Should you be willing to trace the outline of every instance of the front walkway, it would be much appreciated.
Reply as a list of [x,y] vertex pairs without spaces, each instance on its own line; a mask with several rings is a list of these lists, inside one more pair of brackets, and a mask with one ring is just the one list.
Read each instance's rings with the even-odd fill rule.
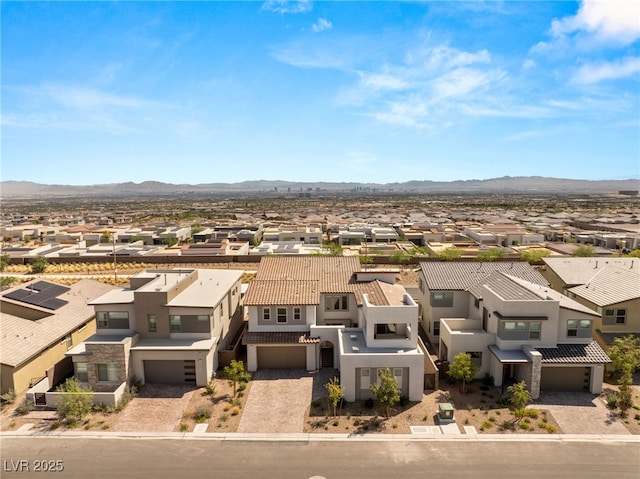
[[253,374],[249,395],[247,399],[237,432],[242,433],[301,433],[303,429],[305,414],[312,401],[327,395],[324,385],[334,376],[339,375],[334,369],[322,369],[317,372],[311,373],[298,369],[262,369]]
[[624,425],[621,418],[613,411],[609,410],[599,397],[590,393],[572,392],[541,392],[539,399],[534,401],[530,406],[549,410],[558,424],[563,434],[586,434],[627,435],[631,434]]

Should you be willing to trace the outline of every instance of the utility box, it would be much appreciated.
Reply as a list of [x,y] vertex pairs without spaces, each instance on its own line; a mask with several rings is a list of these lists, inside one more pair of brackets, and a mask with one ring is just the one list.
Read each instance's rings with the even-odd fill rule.
[[439,403],[439,409],[437,414],[439,421],[449,422],[450,421],[455,421],[454,416],[454,409],[451,403],[446,402],[444,403]]

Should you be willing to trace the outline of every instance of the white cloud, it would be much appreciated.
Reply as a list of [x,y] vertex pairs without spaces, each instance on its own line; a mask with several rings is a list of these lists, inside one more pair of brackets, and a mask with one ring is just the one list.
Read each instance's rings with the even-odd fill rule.
[[536,67],[537,66],[536,62],[532,59],[526,59],[523,63],[521,69],[525,71],[528,70],[530,70]]
[[324,18],[319,18],[317,22],[312,25],[312,30],[317,33],[322,31],[327,30],[332,28],[332,22]]
[[625,45],[631,43],[640,38],[640,3],[635,0],[584,0],[575,16],[566,17],[552,22],[551,33],[556,38],[582,31],[592,34],[597,40]]
[[282,14],[296,14],[308,12],[312,10],[312,3],[308,0],[287,1],[285,0],[267,0],[262,6],[262,10],[264,10]]
[[612,80],[624,78],[640,73],[640,57],[622,59],[618,61],[595,64],[591,64],[585,65],[579,68],[571,80],[577,83],[586,84],[595,83],[606,80]]

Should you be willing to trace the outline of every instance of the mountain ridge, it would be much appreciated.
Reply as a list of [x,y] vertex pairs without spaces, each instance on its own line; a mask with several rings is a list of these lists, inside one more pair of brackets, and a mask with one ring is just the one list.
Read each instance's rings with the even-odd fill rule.
[[382,184],[362,182],[305,182],[278,180],[250,180],[232,183],[217,182],[194,184],[175,184],[149,180],[138,183],[130,182],[81,185],[42,184],[29,181],[6,180],[0,183],[0,197],[29,197],[52,196],[64,197],[81,196],[93,197],[100,196],[136,196],[189,194],[254,193],[285,193],[314,192],[318,190],[323,193],[333,192],[426,193],[549,193],[570,193],[613,194],[619,191],[640,189],[640,179],[608,180],[588,180],[533,176],[505,176],[500,178],[445,181],[415,180]]

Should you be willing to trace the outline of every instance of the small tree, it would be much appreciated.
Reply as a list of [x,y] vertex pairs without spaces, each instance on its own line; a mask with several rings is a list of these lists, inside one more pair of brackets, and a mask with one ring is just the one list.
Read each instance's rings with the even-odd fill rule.
[[0,255],[0,272],[3,272],[9,264],[10,262],[10,257],[8,254],[4,253],[5,254]]
[[31,264],[31,272],[34,274],[41,274],[45,272],[47,268],[48,264],[48,260],[45,257],[39,256],[35,258]]
[[328,399],[330,407],[330,411],[334,417],[337,415],[337,407],[339,403],[340,403],[344,396],[344,387],[339,384],[339,380],[337,377],[333,377],[329,382],[324,385],[328,392]]
[[55,391],[65,393],[58,398],[57,406],[57,410],[61,418],[65,419],[69,424],[73,424],[82,420],[91,411],[93,404],[93,394],[92,390],[81,386],[75,378],[68,378],[63,385],[59,386]]
[[572,253],[574,257],[592,257],[596,256],[596,252],[594,247],[590,245],[581,245],[576,248]]
[[640,366],[640,338],[631,335],[621,338],[615,338],[614,343],[608,351],[608,355],[612,360],[615,371],[620,373],[619,388],[619,399],[618,404],[623,416],[627,414],[627,410],[633,405],[633,394],[632,390],[633,374]]
[[243,361],[231,360],[230,365],[223,368],[225,376],[233,386],[234,397],[236,395],[238,383],[244,378],[246,377],[246,372]]
[[531,400],[531,395],[527,388],[526,382],[524,380],[520,382],[507,387],[507,391],[511,394],[509,401],[513,407],[513,412],[519,422],[524,416],[524,410]]
[[520,257],[521,260],[529,262],[531,264],[539,264],[542,260],[542,258],[550,256],[550,251],[542,249],[529,249],[521,252]]
[[370,384],[370,389],[376,397],[385,407],[385,417],[389,419],[392,406],[400,401],[400,389],[390,369],[388,368],[379,371],[379,383]]
[[100,243],[110,243],[113,241],[113,237],[110,231],[106,230],[108,231],[104,231],[100,238]]
[[445,261],[451,261],[460,258],[462,255],[463,250],[456,248],[448,248],[444,250],[437,254],[438,259]]
[[466,383],[471,381],[476,374],[478,369],[475,363],[471,359],[471,355],[467,353],[458,353],[449,367],[448,375],[453,379],[461,381],[461,392],[466,394]]
[[500,248],[491,248],[488,250],[480,253],[475,257],[479,261],[488,262],[493,261],[497,259],[505,258],[507,256],[505,251]]

